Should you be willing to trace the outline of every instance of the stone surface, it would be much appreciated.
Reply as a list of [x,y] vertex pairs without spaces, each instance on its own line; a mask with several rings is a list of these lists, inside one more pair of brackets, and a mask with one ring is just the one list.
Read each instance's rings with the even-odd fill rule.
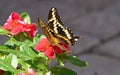
[[120,5],[120,1],[118,0],[119,1],[115,3],[110,5],[111,6],[105,7],[107,8],[103,10],[110,13],[114,13],[119,14],[120,12],[120,8],[119,10]]
[[66,66],[71,69],[77,72],[78,74],[79,75],[120,75],[120,61],[119,61],[115,59],[108,58],[106,57],[93,54],[85,54],[87,55],[82,55],[78,57],[83,60],[88,61],[89,65],[88,67],[82,68],[77,67],[73,66],[69,63],[66,63]]
[[105,8],[104,7],[109,5],[109,4],[113,3],[113,1],[115,2],[116,0],[91,0],[92,1],[86,0],[78,0],[80,1],[76,0],[72,1],[73,0],[59,0],[61,1],[57,0],[56,1],[46,0],[31,0],[27,1],[23,0],[18,1],[14,0],[9,1],[5,0],[1,0],[0,5],[0,15],[2,19],[0,22],[0,23],[4,23],[9,14],[13,11],[16,11],[22,13],[20,12],[24,12],[24,11],[29,13],[33,21],[34,23],[34,21],[37,22],[37,19],[39,16],[46,20],[47,20],[47,16],[50,8],[53,7],[59,8],[58,9],[63,19],[66,20],[70,19],[78,15],[83,14],[87,11],[99,10],[97,9],[101,8]]
[[0,45],[3,45],[8,38],[5,36],[1,36],[0,34]]
[[[33,21],[33,22],[37,22],[37,18],[40,17],[44,19],[46,21],[47,21],[48,13],[51,7],[55,7],[57,8],[59,13],[60,13],[60,16],[63,17],[61,18],[65,20],[73,17],[80,13],[82,10],[80,12],[77,8],[76,10],[76,5],[73,3],[60,1],[56,0],[58,1],[51,1],[47,0],[43,1],[39,0],[35,0],[23,1],[25,0],[17,1],[16,0],[8,1],[2,0],[2,2],[0,2],[0,10],[1,8],[0,12],[2,13],[0,13],[2,20],[1,19],[0,23],[4,23],[6,19],[12,11],[20,12],[18,13],[24,12],[24,11],[29,13]],[[77,11],[75,12],[74,13],[73,15],[73,10],[74,11]],[[71,8],[70,10],[68,9]],[[4,6],[4,10],[3,8]],[[72,5],[74,6],[71,6]]]
[[72,49],[72,53],[75,54],[80,54],[82,52],[87,51],[91,48],[99,44],[100,40],[99,42],[99,39],[96,38],[86,34],[85,36],[85,34],[81,36],[85,37],[83,39],[79,39],[77,43],[71,47]]
[[114,56],[120,58],[120,37],[119,37],[117,38],[116,38],[103,44],[98,47],[94,49],[95,52],[102,53],[102,54]]
[[118,14],[111,13],[107,13],[103,11],[104,12],[96,12],[83,16],[79,18],[73,19],[75,20],[68,23],[70,25],[74,25],[73,30],[81,31],[84,32],[89,33],[89,34],[101,39],[106,39],[111,37],[114,36],[120,32],[120,20],[119,22],[120,18],[120,15]]

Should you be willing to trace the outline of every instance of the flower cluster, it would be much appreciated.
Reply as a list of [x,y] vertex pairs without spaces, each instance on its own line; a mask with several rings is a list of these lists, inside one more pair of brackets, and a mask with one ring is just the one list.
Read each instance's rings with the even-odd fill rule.
[[32,23],[31,25],[25,22],[20,16],[17,12],[13,12],[13,14],[12,12],[7,21],[3,26],[3,29],[9,30],[12,35],[16,35],[20,33],[21,32],[27,32],[32,39],[35,35],[37,31],[37,28],[35,23]]

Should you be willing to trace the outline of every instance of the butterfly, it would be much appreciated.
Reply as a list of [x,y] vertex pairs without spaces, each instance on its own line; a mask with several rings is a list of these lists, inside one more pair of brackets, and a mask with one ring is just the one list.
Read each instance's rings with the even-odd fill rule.
[[38,18],[38,21],[43,32],[46,36],[48,40],[49,40],[51,44],[57,46],[61,49],[64,50],[62,46],[61,47],[60,43],[64,44],[73,45],[79,40],[77,39],[81,37],[77,36],[76,36],[71,32],[70,28],[64,26],[64,25],[61,20],[59,15],[57,9],[53,7],[53,8],[50,9],[48,16],[48,24],[44,24],[46,23],[40,18]]

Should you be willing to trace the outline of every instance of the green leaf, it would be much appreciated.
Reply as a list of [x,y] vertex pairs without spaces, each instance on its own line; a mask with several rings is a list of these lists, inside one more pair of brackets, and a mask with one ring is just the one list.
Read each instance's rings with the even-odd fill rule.
[[32,48],[34,48],[35,45],[32,40],[26,40],[25,42],[24,40],[24,45],[26,45]]
[[74,65],[81,67],[89,66],[87,65],[89,64],[85,61],[80,60],[80,59],[75,56],[68,56],[67,54],[63,54],[61,55],[57,55],[58,62],[59,62],[61,66],[64,66],[65,60],[66,60],[73,64]]
[[82,67],[88,66],[88,62],[80,60],[80,59],[75,56],[68,56],[68,59],[66,59],[72,63],[72,64],[77,66]]
[[20,46],[20,50],[22,50],[23,51],[31,57],[33,57],[33,58],[37,56],[37,55],[33,50],[32,48],[24,44]]
[[10,54],[10,56],[9,54],[5,60],[5,63],[7,64],[11,64],[15,69],[17,67],[18,63],[17,57],[14,55]]
[[48,56],[47,58],[46,55],[43,53],[45,52],[39,52],[38,56],[43,58],[47,60],[48,60]]
[[18,60],[19,64],[23,65],[22,66],[22,70],[23,69],[27,70],[29,66],[26,62],[21,59]]
[[27,40],[23,43],[26,44],[24,45],[31,46],[32,42],[31,40]]
[[[46,59],[42,57],[37,57],[31,62],[33,63],[35,67],[40,68],[38,69],[48,70],[48,59]],[[38,62],[39,62],[39,63],[38,64]]]
[[31,24],[31,20],[29,15],[27,14],[29,13],[24,12],[22,13],[21,14],[22,19],[23,18],[26,23]]
[[0,26],[0,35],[5,35],[9,33],[10,32],[6,30],[1,28]]
[[14,54],[23,60],[28,60],[33,59],[27,55],[29,54],[27,54],[23,51],[12,51],[10,52]]
[[21,44],[20,49],[19,51],[12,51],[12,53],[16,55],[20,58],[24,60],[29,60],[34,58],[38,56],[37,55],[33,50],[33,49],[26,45],[22,45]]
[[11,50],[6,46],[0,46],[0,53],[5,54],[11,53],[10,52]]
[[5,44],[5,45],[12,46],[16,45],[18,46],[22,43],[18,41],[13,37],[11,37]]
[[0,69],[7,71],[9,71],[13,73],[17,71],[14,67],[9,64],[6,64],[1,58],[0,60]]
[[66,54],[61,54],[59,55],[58,53],[57,57],[58,61],[61,66],[64,66],[65,60],[69,58],[68,57]]
[[51,70],[54,75],[77,75],[77,73],[67,68],[62,68],[64,67],[60,68],[62,67],[53,67]]

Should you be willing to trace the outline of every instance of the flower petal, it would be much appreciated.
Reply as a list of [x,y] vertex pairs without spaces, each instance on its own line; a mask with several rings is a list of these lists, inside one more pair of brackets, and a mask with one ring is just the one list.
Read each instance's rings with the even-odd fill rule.
[[28,73],[19,73],[19,75],[37,75],[39,74],[35,73],[33,69],[29,68],[28,71]]
[[27,75],[24,73],[19,73],[19,75]]
[[[21,32],[21,29],[22,29],[22,23],[21,22],[23,22],[22,18],[20,16],[17,12],[12,12],[8,19],[7,19],[7,22],[3,26],[2,28],[10,31],[12,35],[15,35],[18,34],[19,32]],[[20,21],[22,21],[20,22]]]
[[28,71],[28,75],[37,75],[34,71],[33,69],[29,68]]
[[60,48],[56,46],[52,46],[55,52],[55,53],[60,54],[64,53],[63,52]]
[[49,45],[49,42],[47,38],[42,38],[34,48],[35,50],[40,51],[45,51]]
[[27,32],[31,30],[30,25],[26,23],[25,25],[24,23],[22,30],[20,31],[24,32]]
[[3,29],[8,30],[12,29],[12,27],[11,23],[5,23],[2,27]]
[[13,27],[10,32],[11,32],[12,35],[16,35],[21,32],[21,30],[23,26],[19,24],[18,25]]
[[71,53],[71,52],[70,48],[68,44],[60,43],[58,44],[62,47],[59,49],[61,49],[66,53]]
[[29,32],[29,36],[32,38],[36,35],[37,31],[38,31],[35,23],[33,23],[30,28],[31,30]]
[[63,46],[66,51],[67,52],[71,52],[70,48],[68,44],[64,44]]
[[23,20],[17,12],[12,12],[9,18],[8,17],[8,21],[12,19],[13,20]]
[[45,52],[45,54],[47,57],[53,59],[51,58],[55,58],[56,55],[55,54],[53,50],[52,46],[49,46]]

